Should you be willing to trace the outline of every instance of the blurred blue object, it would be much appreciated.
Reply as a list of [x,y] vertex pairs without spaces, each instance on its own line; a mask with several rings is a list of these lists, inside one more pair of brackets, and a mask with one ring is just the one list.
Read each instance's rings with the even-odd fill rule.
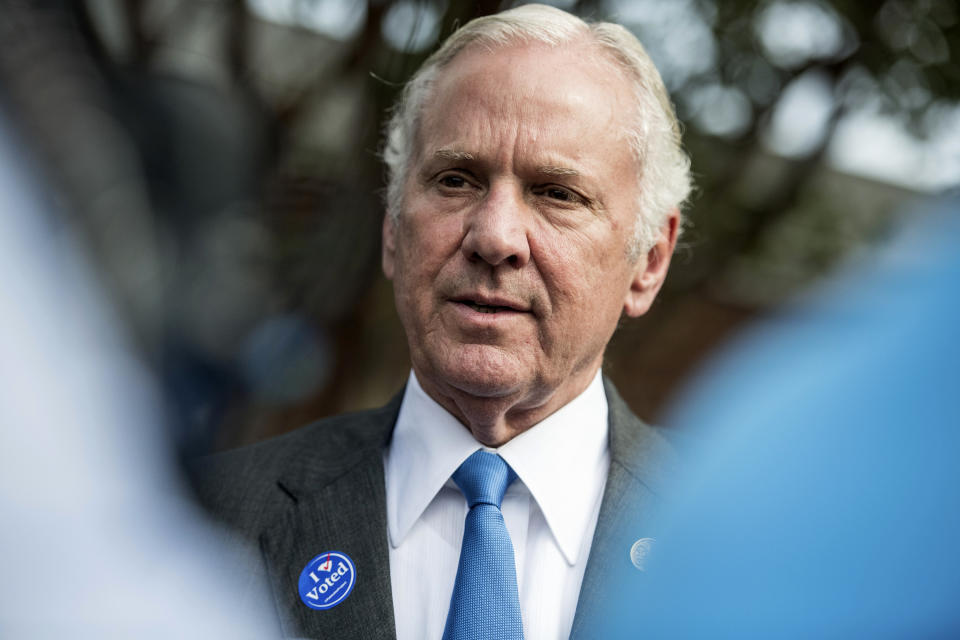
[[252,602],[239,599],[257,579],[243,572],[239,547],[211,525],[192,502],[174,466],[170,441],[164,437],[162,401],[152,372],[133,354],[124,330],[85,255],[81,235],[40,195],[43,191],[19,165],[30,152],[13,144],[5,121],[0,120],[0,568],[0,638],[265,638],[280,632],[272,628],[269,595]]
[[960,275],[960,203],[954,198],[910,217],[915,224],[880,253],[778,319],[745,336],[704,371],[668,420],[690,445],[684,474],[653,527],[657,535],[642,572],[630,568],[626,557],[611,615],[596,637],[677,638],[807,638],[960,637]]

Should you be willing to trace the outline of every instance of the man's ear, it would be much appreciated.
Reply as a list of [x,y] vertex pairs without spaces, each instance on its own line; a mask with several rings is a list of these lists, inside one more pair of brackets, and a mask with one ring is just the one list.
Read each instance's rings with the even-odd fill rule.
[[630,317],[638,317],[646,313],[651,306],[665,279],[670,262],[676,243],[679,224],[679,211],[675,208],[668,216],[660,231],[660,236],[655,245],[644,255],[638,259],[624,306],[624,313]]
[[389,211],[384,217],[382,229],[382,268],[385,275],[388,279],[392,280],[394,276],[395,266],[396,238],[396,223]]

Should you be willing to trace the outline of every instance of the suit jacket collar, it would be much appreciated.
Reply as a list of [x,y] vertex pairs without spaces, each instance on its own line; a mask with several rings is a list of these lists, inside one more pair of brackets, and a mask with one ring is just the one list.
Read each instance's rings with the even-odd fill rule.
[[[277,482],[277,490],[285,495],[288,505],[281,517],[260,535],[260,546],[265,560],[277,611],[285,635],[316,638],[334,637],[340,640],[395,639],[395,628],[387,543],[382,452],[391,435],[402,396],[398,395],[382,410],[365,415],[359,428],[363,435],[360,443],[337,442],[328,447],[343,457],[330,464],[328,449],[322,466],[311,460],[310,450],[297,456]],[[300,602],[298,587],[300,573],[310,560],[327,551],[341,551],[352,559],[356,572],[356,583],[351,594],[339,605],[325,611],[313,611]],[[325,444],[342,434],[331,434],[332,438],[324,438]],[[329,425],[327,429],[336,430],[339,425]]]
[[675,456],[670,446],[656,430],[644,424],[632,413],[609,380],[603,378],[610,410],[609,416],[611,464],[573,624],[570,638],[574,639],[595,637],[596,622],[601,619],[605,596],[614,588],[630,588],[630,583],[642,579],[642,571],[631,566],[631,548],[636,541],[649,537],[649,517],[657,497],[675,465]]

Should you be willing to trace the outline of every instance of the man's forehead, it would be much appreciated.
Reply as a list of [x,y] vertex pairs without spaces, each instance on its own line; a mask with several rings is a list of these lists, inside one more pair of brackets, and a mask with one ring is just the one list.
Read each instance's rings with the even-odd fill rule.
[[[570,49],[539,44],[526,44],[493,49],[477,46],[465,50],[441,70],[426,101],[418,128],[414,154],[424,171],[451,162],[471,164],[479,168],[505,162],[528,174],[571,178],[600,176],[609,161],[634,161],[627,137],[623,114],[629,111],[633,94],[622,73],[589,57],[596,55],[595,47],[586,52],[579,46]],[[606,150],[596,154],[600,146]]]
[[590,119],[601,124],[630,108],[631,92],[622,74],[607,64],[599,64],[593,59],[559,47],[524,45],[490,51],[482,48],[461,53],[451,64],[440,69],[422,109],[422,121],[428,134],[437,131],[438,123],[459,126],[457,119],[447,118],[451,111],[458,113],[469,111],[476,114],[481,107],[494,123],[502,117],[514,115],[524,120],[534,113],[540,128],[568,128],[572,120],[580,117],[585,109],[591,110]]
[[[611,58],[594,43],[584,40],[555,45],[538,42],[519,42],[493,46],[475,43],[466,46],[449,61],[436,70],[431,98],[443,97],[448,100],[458,96],[445,91],[452,85],[458,87],[459,93],[476,93],[509,85],[514,94],[534,93],[545,84],[558,82],[569,76],[573,65],[590,69],[590,76],[604,75],[609,84],[617,84],[624,78],[621,71]],[[470,83],[463,85],[462,80],[468,77],[472,79]],[[429,108],[431,100],[425,106]]]

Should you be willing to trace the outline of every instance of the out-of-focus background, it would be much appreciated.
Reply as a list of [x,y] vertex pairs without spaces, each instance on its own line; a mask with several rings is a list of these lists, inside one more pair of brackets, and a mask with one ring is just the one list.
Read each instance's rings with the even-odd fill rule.
[[[253,442],[332,413],[380,405],[402,386],[410,366],[388,283],[379,271],[383,170],[377,156],[384,116],[407,77],[457,24],[520,3],[447,0],[0,0],[0,105],[20,139],[23,159],[44,171],[68,228],[77,234],[167,396],[177,445],[187,455]],[[669,0],[593,0],[550,3],[590,19],[619,21],[637,34],[659,67],[683,122],[697,187],[688,212],[690,223],[661,297],[647,317],[623,325],[608,350],[606,370],[637,414],[653,422],[687,375],[726,337],[827,277],[845,258],[868,251],[908,221],[899,216],[911,203],[960,185],[960,8],[954,0]]]

